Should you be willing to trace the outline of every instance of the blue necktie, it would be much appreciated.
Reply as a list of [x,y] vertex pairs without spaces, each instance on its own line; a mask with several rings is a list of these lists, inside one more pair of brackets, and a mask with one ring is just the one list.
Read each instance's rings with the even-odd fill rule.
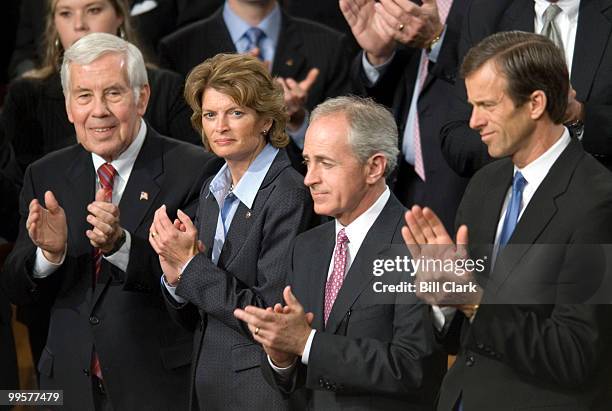
[[227,235],[230,223],[227,218],[232,205],[237,198],[232,192],[229,192],[225,197],[221,211],[221,216],[224,228],[224,234]]
[[259,50],[258,58],[263,61],[264,60],[263,51],[260,44],[265,34],[260,28],[256,27],[251,27],[245,32],[244,36],[247,38],[248,42],[247,46],[246,51],[250,51],[255,48],[258,48]]
[[513,181],[511,198],[510,199],[510,203],[506,213],[501,234],[499,240],[499,244],[500,248],[506,245],[514,230],[517,224],[521,208],[523,190],[527,182],[520,172],[517,172],[514,176]]

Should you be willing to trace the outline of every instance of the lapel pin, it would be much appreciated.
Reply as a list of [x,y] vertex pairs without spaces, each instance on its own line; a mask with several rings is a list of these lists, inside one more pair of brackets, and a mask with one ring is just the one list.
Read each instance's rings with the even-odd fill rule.
[[148,200],[148,193],[143,191],[140,193],[140,197],[139,200],[149,201]]
[[292,67],[294,63],[293,59],[289,59],[286,61],[286,65],[291,67],[291,65]]
[[247,211],[245,215],[246,220],[247,219],[250,218],[252,214],[251,215],[251,211]]

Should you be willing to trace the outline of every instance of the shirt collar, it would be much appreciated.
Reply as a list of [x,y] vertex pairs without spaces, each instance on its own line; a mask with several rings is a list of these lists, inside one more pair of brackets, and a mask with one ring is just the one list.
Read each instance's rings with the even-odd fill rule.
[[[250,165],[232,192],[241,202],[251,209],[256,196],[271,165],[279,150],[267,143],[264,148]],[[216,199],[220,205],[223,199],[227,194],[232,181],[230,171],[226,162],[210,183],[210,192]]]
[[336,218],[335,223],[336,238],[339,231],[344,228],[350,244],[358,249],[360,246],[371,227],[382,211],[390,197],[390,191],[387,185],[385,190],[374,203],[367,210],[346,226],[343,226]]
[[[141,117],[140,122],[140,128],[135,138],[125,151],[110,163],[115,169],[119,177],[126,180],[125,178],[131,170],[141,149],[144,142],[147,130],[146,122]],[[100,156],[92,152],[91,155],[96,172],[106,161]]]
[[514,173],[520,171],[527,182],[530,186],[537,189],[548,173],[550,169],[564,150],[569,144],[571,139],[568,129],[564,127],[564,131],[560,138],[543,154],[523,168],[514,167]]
[[[251,26],[237,15],[225,1],[223,12],[223,18],[229,32],[233,43],[235,44],[244,36],[246,32]],[[278,2],[272,10],[256,27],[260,28],[265,34],[275,45],[277,44],[280,31],[282,16]]]
[[[555,4],[567,15],[570,20],[573,20],[578,15],[580,3],[580,0],[558,0]],[[546,9],[551,3],[547,0],[535,0],[535,7],[536,13],[540,19]]]

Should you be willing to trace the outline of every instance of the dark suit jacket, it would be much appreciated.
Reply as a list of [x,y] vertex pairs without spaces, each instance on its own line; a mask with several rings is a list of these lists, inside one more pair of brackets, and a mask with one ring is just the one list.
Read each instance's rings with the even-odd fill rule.
[[[452,92],[457,74],[458,64],[457,45],[464,13],[471,0],[455,0],[451,9],[446,23],[447,29],[437,62],[429,64],[428,76],[419,95],[417,108],[421,130],[421,142],[426,178],[424,183],[414,172],[413,167],[405,161],[403,154],[400,154],[398,171],[390,177],[389,184],[402,203],[408,207],[418,204],[432,208],[443,221],[448,230],[452,228],[457,208],[468,180],[459,177],[448,165],[442,155],[438,138],[441,125],[446,117],[448,96]],[[365,88],[366,94],[372,97],[378,102],[391,108],[399,128],[399,147],[401,151],[406,122],[411,104],[421,56],[421,49],[405,48],[398,48],[392,61],[384,73],[374,86]],[[369,83],[362,68],[362,57],[360,53],[353,62],[352,76],[358,78],[357,83],[365,85]]]
[[[4,108],[3,118],[6,135],[12,143],[19,163],[23,170],[32,162],[52,151],[69,146],[76,142],[74,127],[68,120],[59,74],[44,80],[18,79],[11,85]],[[201,139],[192,127],[190,121],[191,111],[183,99],[183,82],[177,74],[164,70],[150,68],[147,70],[151,92],[151,96],[144,118],[157,130],[161,133],[177,139],[201,145]]]
[[[498,255],[493,271],[482,280],[486,284],[483,301],[471,325],[459,312],[454,320],[463,326],[462,333],[452,333],[446,337],[460,345],[458,358],[443,381],[438,409],[448,411],[462,395],[465,410],[533,410],[537,409],[577,411],[609,409],[611,392],[610,351],[612,328],[609,319],[612,312],[609,305],[580,304],[589,300],[604,276],[610,278],[603,254],[597,251],[597,246],[612,242],[612,174],[583,150],[577,141],[572,141],[553,166],[524,211],[506,248]],[[488,165],[475,175],[467,189],[457,216],[457,224],[467,224],[470,231],[471,258],[491,257],[491,249],[481,245],[493,243],[504,198],[512,180],[513,166],[508,158]]]
[[[156,410],[174,410],[187,408],[190,355],[192,348],[192,335],[174,324],[166,311],[159,287],[162,272],[157,255],[148,243],[148,234],[155,210],[165,203],[172,218],[178,208],[186,210],[195,205],[201,184],[218,169],[219,162],[200,148],[163,137],[150,127],[119,204],[121,224],[131,235],[131,247],[128,267],[126,273],[104,260],[98,282],[92,292],[93,264],[93,250],[84,232],[89,228],[86,206],[95,199],[95,172],[90,154],[79,145],[74,145],[48,155],[28,168],[21,198],[21,215],[20,232],[15,248],[8,258],[2,278],[2,283],[13,303],[29,303],[50,295],[54,302],[47,343],[38,366],[41,376],[41,388],[64,389],[64,408],[73,410],[93,409],[92,385],[89,373],[93,346],[99,356],[110,399],[115,410],[151,409]],[[36,250],[27,233],[25,226],[30,200],[36,198],[43,204],[45,190],[52,190],[66,214],[68,226],[67,258],[58,270],[45,279],[35,281],[31,276]],[[142,192],[148,193],[148,200],[139,200]]]
[[13,242],[17,235],[19,215],[18,214],[18,205],[19,191],[21,187],[22,178],[22,174],[17,163],[11,146],[5,137],[1,126],[0,129],[0,219],[2,223],[0,226],[0,237]]
[[[286,385],[278,384],[266,357],[262,359],[267,380],[287,395],[302,387],[306,388],[307,408],[319,410],[351,409],[358,410],[431,410],[446,366],[446,358],[436,352],[428,306],[419,303],[414,294],[406,293],[397,297],[390,293],[376,295],[373,291],[373,283],[378,280],[388,284],[398,284],[401,277],[388,272],[382,277],[374,277],[372,269],[374,260],[393,258],[397,255],[408,255],[401,236],[404,208],[392,194],[382,212],[370,229],[353,261],[331,311],[328,321],[324,326],[323,314],[325,285],[335,243],[335,222],[328,222],[297,237],[293,250],[289,283],[306,312],[314,312],[313,328],[317,330],[312,343],[307,367],[300,363],[292,381]],[[409,275],[404,274],[403,280],[409,280]]]
[[293,238],[312,224],[312,200],[301,176],[292,168],[284,150],[279,151],[263,181],[251,209],[240,203],[234,216],[217,265],[212,263],[211,256],[219,211],[218,205],[213,195],[209,194],[209,181],[203,186],[198,211],[198,223],[200,238],[208,251],[195,256],[185,269],[176,292],[190,303],[179,307],[168,296],[169,310],[183,325],[195,331],[194,366],[191,385],[192,409],[272,410],[288,408],[281,396],[265,383],[259,369],[259,361],[262,350],[253,340],[248,328],[234,317],[233,310],[250,305],[268,307],[280,300],[289,264],[288,258],[289,246]]
[[[9,302],[1,288],[0,291],[0,390],[14,390],[19,389],[19,383],[17,371],[17,361],[12,329],[12,311]],[[0,406],[0,410],[8,410],[9,407]]]
[[[612,0],[581,0],[580,5],[572,67],[571,84],[577,92],[576,99],[584,104],[585,111],[583,145],[585,149],[610,169],[612,164],[612,78],[608,75],[612,69]],[[474,0],[466,13],[460,44],[460,62],[470,48],[489,35],[501,31],[518,30],[534,32],[534,2],[530,0],[500,0],[493,2],[485,0]],[[447,123],[441,130],[442,151],[449,164],[458,174],[469,177],[484,165],[493,160],[488,154],[486,145],[482,143],[478,133],[470,129],[468,125],[471,109],[467,102],[464,81],[459,81],[453,98]]]

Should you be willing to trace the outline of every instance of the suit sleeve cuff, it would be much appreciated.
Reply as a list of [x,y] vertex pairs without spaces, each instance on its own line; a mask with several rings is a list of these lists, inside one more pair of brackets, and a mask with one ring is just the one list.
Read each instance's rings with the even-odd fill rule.
[[112,264],[117,267],[125,273],[129,264],[129,259],[131,247],[131,235],[128,230],[124,230],[126,235],[125,241],[118,251],[108,256],[104,256],[102,257]]
[[375,66],[371,64],[368,60],[364,51],[362,51],[362,66],[367,79],[370,83],[370,86],[375,85],[381,75],[382,76],[393,59],[395,55],[395,51],[393,54],[386,62],[380,65]]
[[187,302],[184,298],[181,297],[176,294],[176,288],[178,287],[170,285],[166,280],[164,275],[162,275],[161,278],[161,282],[168,292],[169,295],[173,298],[175,302],[179,304],[183,304]]

